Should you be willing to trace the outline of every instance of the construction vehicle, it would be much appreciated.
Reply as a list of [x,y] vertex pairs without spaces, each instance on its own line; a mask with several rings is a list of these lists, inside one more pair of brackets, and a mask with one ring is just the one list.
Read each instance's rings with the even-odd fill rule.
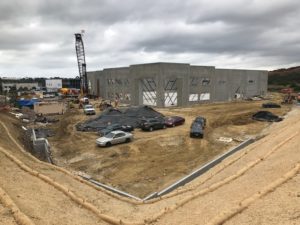
[[79,106],[80,110],[82,108],[84,108],[84,106],[90,104],[89,99],[86,97],[81,97],[83,98],[79,98]]
[[284,95],[282,104],[291,104],[296,102],[300,102],[300,97],[299,93],[295,93],[293,88],[286,88],[281,90],[281,94],[282,93],[286,94]]
[[88,84],[86,68],[85,54],[83,40],[82,41],[82,36],[83,30],[82,33],[76,33],[75,36],[75,46],[77,58],[78,67],[79,71],[80,83],[81,97],[86,96],[89,94],[88,91]]
[[60,94],[65,97],[70,97],[71,95],[71,97],[75,96],[79,96],[80,92],[79,94],[80,91],[78,89],[72,88],[61,88],[59,91]]
[[83,105],[89,104],[89,99],[86,97],[89,95],[88,86],[87,74],[86,67],[85,55],[84,46],[82,38],[84,31],[80,32],[82,33],[76,33],[75,36],[75,46],[77,58],[78,67],[79,71],[80,83],[80,95],[78,96],[79,108],[83,108],[85,106]]

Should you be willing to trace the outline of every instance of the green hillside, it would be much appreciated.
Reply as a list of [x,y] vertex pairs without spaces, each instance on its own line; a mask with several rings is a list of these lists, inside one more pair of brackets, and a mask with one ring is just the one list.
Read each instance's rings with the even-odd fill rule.
[[291,67],[293,68],[275,70],[273,71],[269,71],[268,76],[269,74],[268,81],[269,89],[272,90],[278,90],[282,88],[289,87],[294,88],[295,91],[300,91],[300,67]]

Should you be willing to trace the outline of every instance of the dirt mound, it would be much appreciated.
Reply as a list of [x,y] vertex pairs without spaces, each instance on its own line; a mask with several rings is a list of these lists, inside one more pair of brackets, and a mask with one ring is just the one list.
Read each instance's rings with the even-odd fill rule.
[[118,110],[119,109],[110,108],[106,109],[99,117],[88,120],[82,123],[80,123],[76,125],[76,129],[79,131],[97,131],[104,128],[109,124],[118,123],[124,125],[130,125],[136,128],[137,127],[139,126],[140,121],[144,118],[160,117],[164,117],[164,115],[156,111],[152,108],[147,106],[138,106],[134,107],[131,107]]

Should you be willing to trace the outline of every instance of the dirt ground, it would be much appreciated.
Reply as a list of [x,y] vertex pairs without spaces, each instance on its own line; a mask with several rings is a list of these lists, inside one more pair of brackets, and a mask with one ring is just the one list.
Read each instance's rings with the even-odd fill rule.
[[[113,146],[109,148],[101,148],[96,146],[95,141],[98,137],[97,133],[76,132],[75,125],[79,122],[91,118],[84,115],[81,110],[75,109],[65,114],[61,119],[59,123],[52,126],[56,133],[54,137],[49,138],[55,163],[59,166],[67,168],[71,170],[83,172],[89,175],[96,180],[142,198],[155,191],[158,191],[191,172],[197,168],[211,160],[220,154],[250,137],[254,137],[271,123],[265,122],[258,122],[251,119],[252,114],[262,109],[261,104],[265,101],[245,101],[241,102],[207,104],[184,108],[171,108],[155,109],[166,115],[174,115],[183,116],[186,120],[185,125],[163,130],[159,130],[152,132],[144,132],[137,129],[134,132],[134,141],[128,144],[124,144]],[[208,122],[204,139],[190,139],[189,134],[190,125],[195,116],[203,116],[207,118]],[[281,109],[269,109],[277,115],[284,115],[290,110],[290,106],[283,106]],[[230,137],[235,140],[230,143],[224,143],[217,140],[220,137]],[[273,100],[278,101],[282,99],[278,96],[274,96]]]
[[5,208],[1,203],[0,205],[0,224],[12,225],[17,224],[14,221],[14,220],[12,216],[10,211],[9,213],[9,210]]
[[[62,168],[41,162],[25,152],[21,139],[22,130],[20,121],[6,113],[0,113],[0,191],[0,215],[0,225],[15,224],[37,225],[52,224],[72,225],[117,224],[139,225],[146,224],[164,225],[168,224],[177,225],[185,224],[190,225],[206,224],[215,225],[224,224],[229,225],[240,224],[259,225],[263,224],[274,225],[282,224],[289,225],[300,224],[300,160],[300,106],[294,106],[293,110],[287,114],[285,119],[279,123],[273,123],[263,130],[264,137],[231,156],[198,178],[160,199],[143,203],[127,199],[98,188],[71,174]],[[7,198],[12,200],[8,205]]]

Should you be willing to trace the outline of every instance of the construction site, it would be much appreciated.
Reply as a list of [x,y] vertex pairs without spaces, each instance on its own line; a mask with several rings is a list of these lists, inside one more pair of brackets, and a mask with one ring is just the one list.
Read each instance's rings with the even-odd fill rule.
[[[163,108],[157,110],[166,115],[178,114],[186,116],[185,125],[151,132],[134,131],[135,138],[132,143],[118,145],[107,148],[100,148],[95,145],[96,133],[77,131],[75,126],[78,122],[86,120],[86,116],[78,109],[73,109],[58,117],[59,122],[46,126],[54,131],[54,136],[48,138],[51,148],[53,164],[44,162],[32,156],[24,146],[23,131],[24,122],[7,113],[1,113],[1,173],[1,189],[0,200],[1,224],[213,224],[279,224],[297,224],[299,220],[299,146],[298,140],[299,132],[299,108],[286,105],[278,109],[271,109],[274,113],[284,116],[284,120],[278,123],[256,121],[251,119],[251,115],[260,109],[262,101],[246,101],[242,102],[209,104],[187,108]],[[233,154],[191,181],[162,196],[144,200],[149,194],[162,191],[170,185],[248,139],[254,139],[252,143]],[[205,137],[201,139],[190,139],[187,133],[190,121],[197,114],[205,115],[208,120]],[[99,185],[99,183],[118,189],[118,193]]]
[[[300,224],[300,160],[299,138],[300,118],[299,95],[290,89],[282,92],[268,92],[268,72],[259,70],[235,70],[176,63],[161,63],[132,65],[128,67],[107,69],[87,73],[82,36],[75,33],[75,45],[80,78],[80,90],[63,87],[60,80],[45,81],[51,88],[51,96],[36,97],[35,90],[17,97],[11,92],[10,98],[2,95],[0,114],[0,224],[42,225],[47,224],[112,224],[116,225],[169,224],[212,224]],[[126,139],[113,143],[118,134],[128,135]],[[167,123],[171,119],[180,118],[180,123]],[[6,102],[11,101],[16,98],[14,105]],[[112,129],[112,125],[117,125],[119,129]]]
[[[159,111],[167,116],[178,115],[183,116],[186,120],[184,125],[164,130],[158,130],[154,132],[144,132],[137,129],[133,130],[134,140],[132,143],[113,146],[109,148],[100,149],[94,142],[100,136],[95,132],[84,132],[76,131],[76,124],[87,119],[75,109],[64,115],[61,121],[50,126],[56,134],[48,139],[51,145],[53,155],[57,165],[87,174],[95,180],[127,192],[140,198],[144,198],[153,192],[161,190],[189,173],[220,155],[231,148],[251,138],[255,139],[260,137],[262,130],[268,126],[268,123],[263,123],[252,120],[251,115],[260,109],[261,105],[261,101],[257,102],[247,102],[212,104],[187,108],[160,109]],[[207,118],[208,124],[205,133],[205,138],[201,140],[189,138],[189,133],[190,125],[193,119],[196,115],[202,115]],[[285,115],[289,110],[289,106],[271,110],[279,115]],[[219,141],[220,137],[230,138],[229,142]]]

